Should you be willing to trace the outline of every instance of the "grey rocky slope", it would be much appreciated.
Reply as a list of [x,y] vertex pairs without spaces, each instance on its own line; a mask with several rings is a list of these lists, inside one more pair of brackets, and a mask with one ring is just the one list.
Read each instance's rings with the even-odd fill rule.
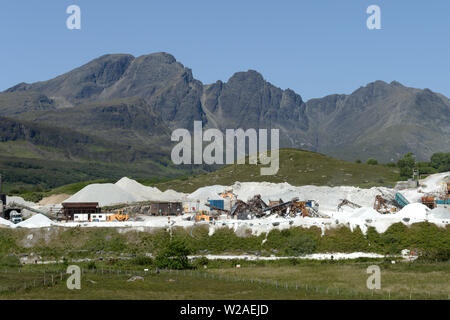
[[450,151],[450,101],[442,95],[427,89],[421,90],[406,87],[397,82],[388,83],[376,81],[358,89],[349,95],[332,95],[304,102],[300,95],[289,89],[283,90],[269,83],[257,71],[238,72],[227,81],[205,85],[194,78],[191,71],[166,53],[156,53],[135,58],[130,55],[105,55],[54,79],[31,84],[19,84],[0,94],[0,115],[34,122],[51,124],[72,129],[128,144],[144,144],[170,147],[170,132],[176,128],[192,128],[193,120],[202,120],[205,127],[224,129],[229,128],[280,128],[280,143],[282,147],[292,147],[316,151],[347,160],[374,157],[381,161],[395,160],[411,150],[421,159],[427,159],[433,152]]

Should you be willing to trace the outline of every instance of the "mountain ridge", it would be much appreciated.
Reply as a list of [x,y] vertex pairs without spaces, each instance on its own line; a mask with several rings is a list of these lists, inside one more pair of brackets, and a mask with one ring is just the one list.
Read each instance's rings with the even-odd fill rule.
[[[162,52],[137,57],[127,54],[116,54],[104,55],[55,78],[30,84],[21,83],[0,93],[0,115],[30,121],[47,123],[87,132],[96,126],[77,107],[89,105],[93,107],[83,109],[86,113],[97,112],[92,114],[98,123],[104,122],[113,129],[110,137],[104,129],[94,132],[103,138],[122,141],[133,144],[133,136],[142,144],[147,139],[168,149],[171,144],[168,133],[177,128],[192,129],[194,120],[201,120],[206,128],[217,128],[221,130],[229,128],[276,128],[280,130],[280,146],[311,150],[347,160],[375,158],[381,161],[394,161],[410,150],[420,159],[427,160],[432,153],[440,151],[450,151],[450,100],[443,95],[427,89],[408,88],[395,80],[389,83],[379,80],[370,83],[355,90],[350,94],[333,94],[304,101],[301,95],[290,89],[282,89],[265,80],[262,74],[254,70],[236,72],[225,82],[220,80],[210,84],[204,84],[193,77],[192,70],[177,61],[173,55]],[[118,105],[117,100],[126,101],[127,110],[137,110],[133,116]],[[99,113],[98,105],[103,105],[112,112]],[[124,124],[130,124],[121,131],[114,129]],[[146,130],[145,121],[150,124]]]

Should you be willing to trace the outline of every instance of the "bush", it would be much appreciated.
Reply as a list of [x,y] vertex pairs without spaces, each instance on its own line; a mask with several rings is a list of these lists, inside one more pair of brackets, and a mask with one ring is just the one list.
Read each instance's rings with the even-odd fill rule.
[[197,268],[203,268],[203,267],[208,265],[209,263],[209,259],[204,256],[194,260],[194,267]]
[[96,265],[94,261],[90,261],[87,266],[87,267],[89,270],[93,270],[97,269]]
[[418,261],[429,262],[446,262],[450,261],[450,249],[444,249],[438,249],[428,250],[424,252],[422,252],[418,258]]
[[316,249],[317,244],[315,240],[308,235],[306,234],[301,234],[291,238],[288,242],[287,247],[285,250],[286,254],[291,255],[298,256],[311,253]]
[[12,267],[16,267],[21,265],[20,263],[20,259],[17,257],[12,255],[8,255],[6,256],[0,257],[0,264],[1,266]]
[[133,265],[144,266],[148,266],[153,264],[153,259],[149,257],[145,256],[137,256],[131,260],[131,264]]
[[369,158],[366,162],[366,164],[371,165],[377,165],[378,163],[378,161],[377,160],[373,158]]
[[172,269],[177,270],[188,269],[191,267],[189,263],[188,256],[190,253],[190,251],[183,240],[171,240],[167,245],[167,247],[163,248],[156,257],[155,262],[158,268],[166,269]]

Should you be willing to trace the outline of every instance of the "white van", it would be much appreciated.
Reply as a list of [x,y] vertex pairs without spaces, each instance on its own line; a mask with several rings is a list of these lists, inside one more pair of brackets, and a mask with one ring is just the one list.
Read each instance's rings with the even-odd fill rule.
[[107,220],[106,218],[106,214],[102,213],[95,213],[90,215],[90,221],[93,222],[102,222]]
[[89,220],[89,214],[74,214],[74,221],[77,222],[88,222]]

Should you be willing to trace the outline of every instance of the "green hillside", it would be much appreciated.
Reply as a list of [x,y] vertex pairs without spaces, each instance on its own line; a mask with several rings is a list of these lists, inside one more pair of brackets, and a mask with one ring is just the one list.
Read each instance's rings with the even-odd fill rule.
[[[237,181],[244,182],[260,182],[264,181],[278,183],[287,182],[296,186],[306,185],[331,186],[345,185],[362,187],[383,186],[393,186],[399,178],[399,169],[380,165],[371,165],[354,163],[336,159],[322,154],[307,151],[292,149],[280,149],[280,168],[277,174],[273,176],[260,176],[260,165],[229,165],[207,174],[198,174],[202,168],[190,167],[177,170],[177,166],[160,167],[156,172],[133,164],[102,163],[51,161],[43,161],[39,159],[17,159],[13,162],[11,158],[0,158],[0,170],[5,173],[7,191],[12,191],[13,186],[17,189],[27,189],[17,193],[30,200],[36,201],[48,195],[61,193],[74,194],[90,183],[114,182],[124,176],[135,179],[144,184],[155,186],[162,190],[172,189],[182,192],[192,192],[201,187],[214,184],[231,185]],[[180,176],[183,171],[185,174],[182,178],[170,179],[176,175]],[[30,182],[21,186],[22,181]]]
[[272,176],[264,176],[260,175],[260,165],[232,165],[226,166],[214,172],[166,182],[155,185],[162,190],[172,189],[183,192],[192,192],[200,187],[217,184],[224,185],[232,185],[235,181],[246,182],[254,181],[259,182],[265,181],[276,183],[287,182],[295,186],[308,185],[322,185],[333,186],[344,185],[365,187],[380,186],[393,186],[399,177],[399,169],[380,165],[371,165],[354,163],[336,159],[322,154],[307,151],[292,149],[280,149],[280,168],[277,174]]

